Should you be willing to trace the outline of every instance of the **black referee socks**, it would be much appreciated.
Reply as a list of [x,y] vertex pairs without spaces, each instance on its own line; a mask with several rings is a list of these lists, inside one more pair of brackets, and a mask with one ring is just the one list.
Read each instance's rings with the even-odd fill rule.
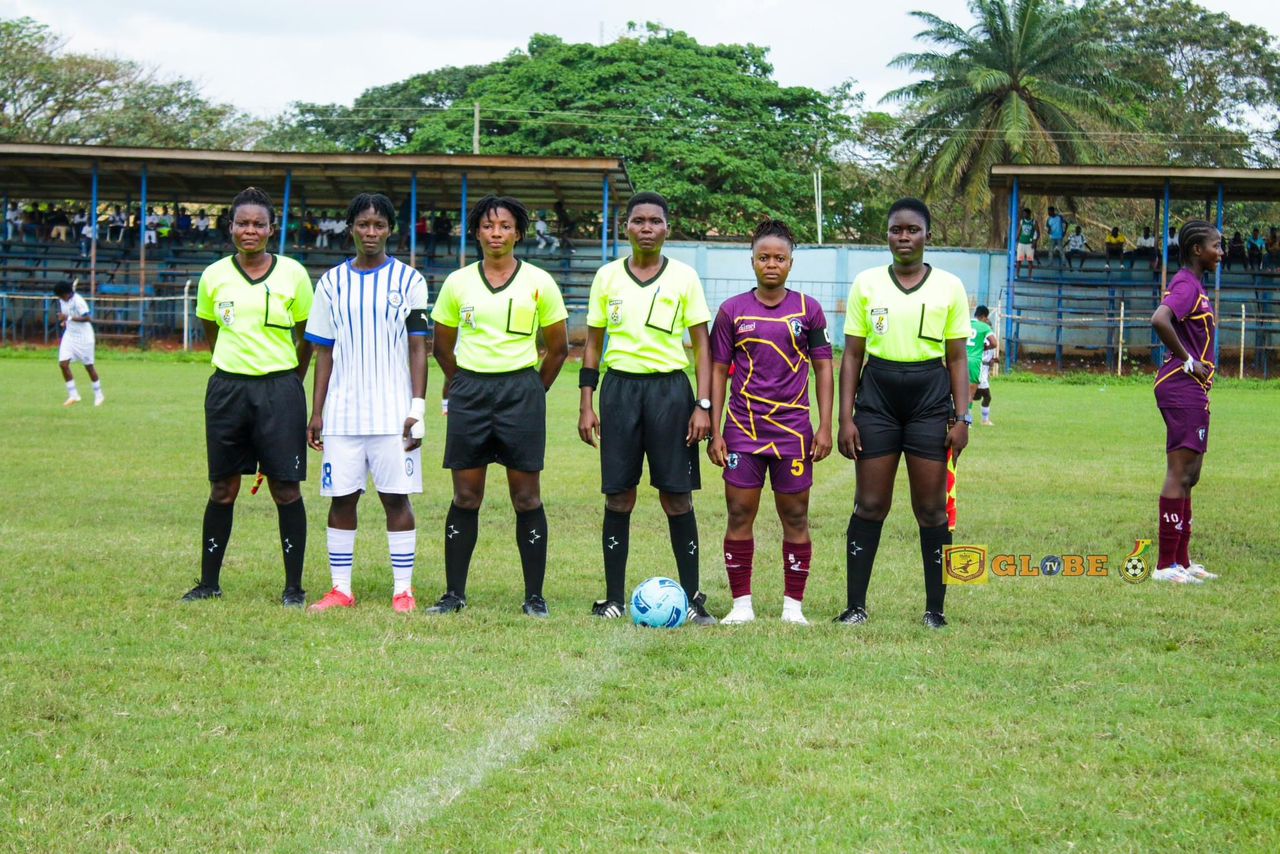
[[867,591],[882,531],[883,521],[870,521],[856,516],[856,513],[851,515],[847,531],[846,555],[847,575],[847,607],[852,608],[859,607],[865,609]]
[[943,614],[946,589],[943,578],[943,565],[942,552],[944,547],[952,543],[952,536],[947,524],[930,528],[920,527],[920,541],[926,596],[926,611]]
[[307,535],[307,518],[302,497],[289,504],[277,504],[279,530],[285,573],[285,591],[301,590]]
[[627,602],[625,580],[629,551],[630,513],[618,512],[605,508],[602,532],[602,541],[606,586],[606,599],[623,605]]
[[477,540],[478,532],[478,509],[465,509],[451,503],[446,519],[445,544],[445,557],[446,589],[464,597],[470,563]]
[[699,591],[698,532],[695,511],[691,509],[688,513],[676,516],[668,516],[668,521],[672,547],[678,570],[681,585],[691,600]]
[[536,509],[516,513],[516,539],[521,560],[525,586],[525,598],[536,595],[542,597],[547,558],[547,548],[548,526],[544,507],[540,504]]
[[232,528],[234,508],[234,504],[219,504],[209,500],[203,518],[201,549],[201,586],[219,588],[220,572]]

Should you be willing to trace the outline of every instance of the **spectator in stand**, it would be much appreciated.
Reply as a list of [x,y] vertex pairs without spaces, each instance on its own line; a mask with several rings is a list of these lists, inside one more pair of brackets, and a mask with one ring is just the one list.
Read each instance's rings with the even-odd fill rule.
[[23,222],[23,236],[24,242],[39,242],[43,236],[43,216],[38,205],[33,205],[25,210]]
[[1032,216],[1031,208],[1023,208],[1022,217],[1017,226],[1016,258],[1015,265],[1015,277],[1020,274],[1021,266],[1025,261],[1028,265],[1028,275],[1034,274],[1035,251],[1035,245],[1040,235],[1038,224]]
[[1148,259],[1150,264],[1151,269],[1155,269],[1160,254],[1156,251],[1156,240],[1149,227],[1143,227],[1143,236],[1136,241],[1135,248],[1131,256],[1134,261],[1139,258]]
[[155,213],[154,208],[148,207],[145,219],[144,244],[158,245],[158,241],[160,221],[160,217]]
[[1060,270],[1065,259],[1063,247],[1067,226],[1065,219],[1058,213],[1055,207],[1049,206],[1046,225],[1049,235],[1050,242],[1049,261],[1052,262],[1056,254]]
[[1226,256],[1224,266],[1225,270],[1230,271],[1233,262],[1246,267],[1248,263],[1246,247],[1241,232],[1235,231],[1229,243],[1226,247]]
[[1106,260],[1104,270],[1109,272],[1113,261],[1119,266],[1123,262],[1125,246],[1128,242],[1128,238],[1120,232],[1119,227],[1114,227],[1104,240]]
[[124,237],[124,233],[127,226],[127,219],[120,206],[118,205],[112,207],[112,212],[108,218],[107,237],[107,242],[119,243],[123,241]]
[[84,222],[80,225],[79,238],[80,255],[83,257],[88,257],[95,241],[97,229],[97,223],[89,221],[86,217]]
[[450,217],[442,211],[433,220],[431,233],[427,247],[427,255],[430,260],[435,258],[436,247],[438,243],[443,243],[446,257],[452,253],[452,223]]
[[205,209],[200,209],[192,222],[193,238],[198,245],[203,246],[207,243],[210,229],[210,219]]
[[69,219],[61,207],[56,207],[44,223],[48,226],[48,237],[49,241],[68,242],[70,224]]
[[79,208],[75,214],[71,217],[72,227],[72,232],[78,236],[82,235],[83,229],[88,221],[88,216],[85,208]]
[[317,224],[317,228],[314,245],[318,250],[329,247],[330,236],[332,232],[332,223],[327,211],[322,211]]
[[158,239],[163,240],[167,243],[172,240],[174,224],[174,218],[167,207],[163,207],[157,221],[157,235]]
[[1071,270],[1072,259],[1076,257],[1080,258],[1079,270],[1083,270],[1085,260],[1089,246],[1088,242],[1083,234],[1081,225],[1076,224],[1074,233],[1069,236],[1067,243],[1067,250],[1065,254],[1067,269]]
[[11,241],[20,233],[22,217],[21,211],[17,202],[10,202],[5,212],[5,225],[4,240]]
[[1274,225],[1270,230],[1266,243],[1266,256],[1264,259],[1264,265],[1266,269],[1273,271],[1280,265],[1280,232]]
[[1261,236],[1260,228],[1256,227],[1252,230],[1251,236],[1246,241],[1246,247],[1248,263],[1248,268],[1261,271],[1263,264],[1263,258],[1266,251],[1266,240]]
[[185,243],[191,240],[192,232],[192,218],[185,208],[179,207],[177,210],[177,215],[174,228],[175,240],[179,243]]
[[567,251],[572,254],[577,254],[573,243],[573,239],[576,235],[577,222],[569,214],[562,201],[557,201],[554,206],[560,227],[560,243],[562,251]]
[[420,252],[427,245],[430,228],[430,219],[428,213],[423,213],[418,219],[414,226],[415,240],[415,249]]
[[558,251],[559,245],[559,239],[549,233],[549,228],[544,214],[539,212],[535,224],[535,229],[537,248],[541,250],[549,247],[552,252]]

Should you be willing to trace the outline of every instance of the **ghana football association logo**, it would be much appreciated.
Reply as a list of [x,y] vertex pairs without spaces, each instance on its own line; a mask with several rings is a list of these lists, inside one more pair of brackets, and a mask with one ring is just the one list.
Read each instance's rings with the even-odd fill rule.
[[1152,543],[1151,539],[1137,539],[1133,551],[1127,556],[1123,565],[1121,576],[1127,582],[1135,584],[1145,582],[1151,575],[1151,566],[1144,557],[1144,553],[1149,549]]
[[955,584],[972,585],[988,583],[987,546],[953,545],[944,547],[943,556],[944,582],[949,585]]

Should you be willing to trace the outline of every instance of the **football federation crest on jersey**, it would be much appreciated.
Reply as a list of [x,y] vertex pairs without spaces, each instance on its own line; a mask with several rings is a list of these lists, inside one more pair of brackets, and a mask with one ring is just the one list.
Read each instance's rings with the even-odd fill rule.
[[789,324],[792,335],[797,339],[801,338],[803,331],[802,324],[799,319],[794,318],[790,320]]
[[726,464],[728,469],[735,470],[738,468],[740,461],[739,453],[728,453]]
[[460,308],[460,323],[472,329],[476,329],[475,316],[475,310],[474,306],[464,306]]
[[391,291],[388,295],[387,300],[389,305],[394,308],[399,308],[403,301],[403,297],[401,293],[397,291]]
[[609,304],[608,321],[610,325],[617,325],[622,323],[622,310],[623,300],[610,300]]
[[883,335],[887,333],[888,323],[888,308],[874,308],[870,310],[872,330],[878,335]]
[[218,303],[217,309],[221,324],[225,327],[233,325],[235,320],[235,305],[234,301],[224,301]]

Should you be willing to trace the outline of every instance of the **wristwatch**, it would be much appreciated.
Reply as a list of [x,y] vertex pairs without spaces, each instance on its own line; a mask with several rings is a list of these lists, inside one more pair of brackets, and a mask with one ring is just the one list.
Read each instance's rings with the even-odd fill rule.
[[967,413],[959,420],[971,427],[973,423],[973,416],[969,413]]
[[701,398],[696,401],[697,407],[705,411],[710,411],[712,407],[711,399]]

